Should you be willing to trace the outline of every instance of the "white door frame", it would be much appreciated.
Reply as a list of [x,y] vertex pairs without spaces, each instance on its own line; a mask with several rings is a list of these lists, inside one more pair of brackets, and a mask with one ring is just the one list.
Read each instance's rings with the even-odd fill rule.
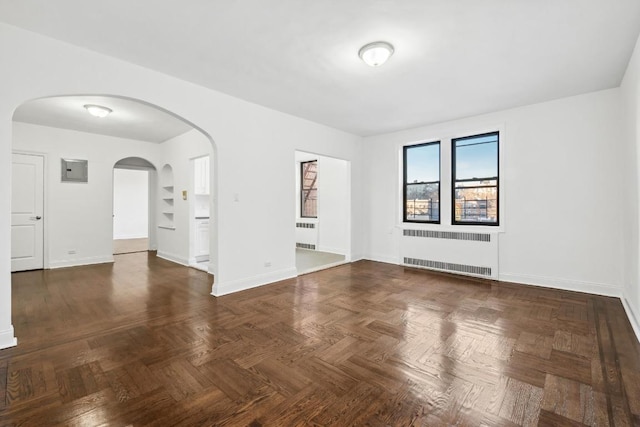
[[[23,150],[12,150],[12,155],[15,154],[39,156],[43,158],[43,269],[49,269],[49,205],[48,201],[49,183],[49,158],[47,153],[37,151]],[[11,191],[13,191],[13,185],[11,185]]]

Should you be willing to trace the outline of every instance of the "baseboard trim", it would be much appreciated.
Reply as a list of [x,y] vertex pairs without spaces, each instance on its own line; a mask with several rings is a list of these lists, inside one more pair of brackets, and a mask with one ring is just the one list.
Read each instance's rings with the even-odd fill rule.
[[303,272],[297,272],[298,276],[312,273],[343,265],[349,264],[352,262],[348,261],[344,260],[345,261],[340,261],[323,265],[321,266],[311,268],[307,270],[301,271]]
[[146,235],[122,235],[115,237],[114,235],[114,240],[121,240],[138,239],[147,238],[150,236]]
[[625,296],[622,296],[621,299],[622,304],[634,332],[639,342],[640,342],[640,321],[630,304]]
[[218,297],[241,291],[246,290],[284,280],[296,277],[297,275],[297,271],[294,267],[280,270],[263,274],[253,276],[228,282],[214,283],[212,290],[211,295]]
[[319,246],[316,249],[317,251],[324,252],[332,253],[342,255],[346,255],[346,251],[343,249],[327,247]]
[[390,264],[401,265],[400,260],[399,258],[387,256],[388,255],[369,254],[364,256],[362,259],[367,260],[378,262],[386,263]]
[[[550,277],[509,273],[502,273],[499,272],[497,281],[536,286],[599,295],[622,298],[623,288],[608,284]],[[399,265],[403,265],[399,260],[387,255],[371,254],[367,254],[364,259],[373,261]]]
[[72,267],[87,265],[107,263],[113,263],[114,261],[113,256],[108,256],[104,257],[92,257],[76,259],[65,260],[49,261],[49,269],[54,269]]
[[612,285],[593,282],[582,281],[567,279],[541,276],[506,273],[499,273],[498,280],[502,282],[508,282],[570,291],[620,298],[622,297],[622,288]]
[[189,263],[188,259],[179,256],[174,254],[169,253],[162,251],[157,251],[157,257],[185,266],[189,267]]
[[17,339],[14,335],[14,329],[12,325],[7,329],[0,331],[0,350],[16,346],[17,344]]

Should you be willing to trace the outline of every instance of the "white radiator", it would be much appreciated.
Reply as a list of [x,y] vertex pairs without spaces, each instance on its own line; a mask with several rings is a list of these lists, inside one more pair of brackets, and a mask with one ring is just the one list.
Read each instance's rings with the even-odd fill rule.
[[299,248],[316,250],[318,246],[318,223],[314,222],[303,222],[296,222],[296,247]]
[[401,261],[404,265],[494,279],[498,279],[498,234],[494,232],[456,232],[410,229],[405,229],[401,238]]

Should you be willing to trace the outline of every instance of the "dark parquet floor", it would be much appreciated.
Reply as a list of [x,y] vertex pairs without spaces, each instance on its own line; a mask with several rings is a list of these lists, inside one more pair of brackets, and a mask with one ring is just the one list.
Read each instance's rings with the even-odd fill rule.
[[210,297],[211,275],[159,259],[152,252],[117,256],[115,264],[13,274],[13,321],[20,345],[0,352],[0,425],[139,426],[361,426],[533,426],[620,426],[640,424],[640,349],[619,299],[471,279],[362,261],[220,298]]

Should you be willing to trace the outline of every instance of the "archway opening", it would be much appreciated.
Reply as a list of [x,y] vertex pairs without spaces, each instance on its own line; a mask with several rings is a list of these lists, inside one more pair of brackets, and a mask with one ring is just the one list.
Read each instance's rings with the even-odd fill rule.
[[[43,222],[43,269],[89,264],[113,262],[114,214],[114,174],[145,170],[148,174],[148,249],[157,249],[158,256],[188,266],[191,234],[189,224],[189,200],[193,191],[189,171],[189,160],[198,156],[210,156],[212,165],[209,185],[213,196],[217,188],[215,145],[210,136],[189,121],[160,107],[137,99],[107,95],[65,95],[37,99],[25,102],[14,113],[13,152],[42,156],[43,160],[44,203]],[[80,161],[86,169],[86,181],[61,181],[62,160]],[[215,275],[217,267],[217,247],[214,196],[209,207],[212,213],[209,246],[210,260],[207,271]],[[106,106],[112,111],[107,117],[97,118],[89,115],[85,106],[91,104]],[[172,196],[167,195],[169,185],[161,182],[162,170],[161,165],[167,165],[173,172]]]
[[142,252],[157,248],[156,233],[156,212],[155,207],[157,180],[157,175],[155,166],[147,160],[139,157],[127,157],[115,163],[113,173],[113,254],[118,255],[137,252]]

